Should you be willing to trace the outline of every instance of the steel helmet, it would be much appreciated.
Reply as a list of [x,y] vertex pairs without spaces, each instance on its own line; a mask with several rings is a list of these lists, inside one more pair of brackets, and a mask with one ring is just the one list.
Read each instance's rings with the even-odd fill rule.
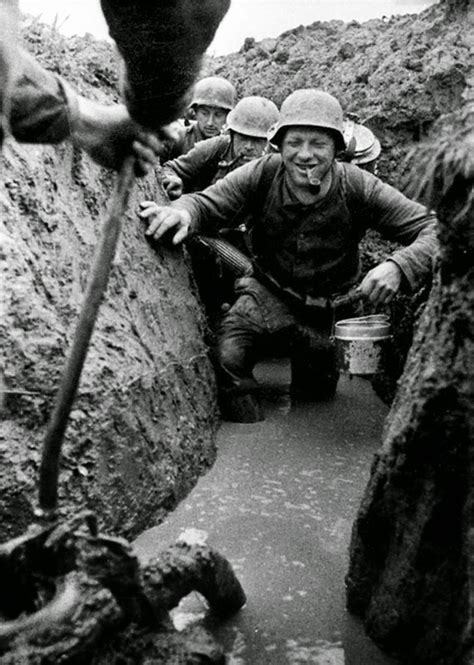
[[227,118],[227,128],[244,135],[261,138],[267,138],[269,129],[278,121],[279,113],[277,106],[270,100],[266,98],[258,96],[248,96],[239,101],[235,107],[229,114]]
[[342,109],[337,99],[328,93],[317,89],[310,88],[297,90],[290,94],[284,101],[281,107],[279,122],[269,131],[269,141],[278,145],[281,141],[283,129],[296,126],[308,126],[332,130],[336,139],[336,146],[338,150],[344,149],[345,145],[343,133],[343,114]]
[[347,147],[345,159],[356,164],[365,164],[374,161],[381,154],[381,146],[379,141],[370,129],[360,124],[349,118],[344,120],[344,136]]
[[222,77],[215,76],[211,76],[202,79],[197,82],[193,90],[192,100],[190,104],[191,108],[201,105],[213,106],[230,110],[234,108],[236,99],[236,92],[235,88],[229,81]]

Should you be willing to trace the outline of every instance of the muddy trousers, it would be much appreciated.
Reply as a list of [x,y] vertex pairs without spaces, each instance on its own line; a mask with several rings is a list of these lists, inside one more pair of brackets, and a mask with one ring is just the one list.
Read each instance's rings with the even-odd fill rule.
[[243,293],[237,300],[222,322],[219,331],[215,356],[218,379],[221,411],[225,419],[241,422],[252,422],[263,419],[257,393],[257,384],[253,376],[254,365],[264,357],[278,356],[289,357],[291,361],[291,395],[293,399],[307,401],[328,399],[334,395],[339,375],[336,365],[334,344],[331,338],[333,316],[331,311],[321,310],[308,321],[294,313],[284,304],[269,298],[264,301],[250,293]]

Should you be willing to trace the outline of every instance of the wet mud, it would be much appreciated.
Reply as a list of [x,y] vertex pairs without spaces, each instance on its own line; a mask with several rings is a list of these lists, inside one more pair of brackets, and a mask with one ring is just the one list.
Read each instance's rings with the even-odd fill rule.
[[[205,623],[226,646],[229,662],[235,665],[277,665],[307,663],[323,665],[388,665],[392,662],[365,637],[357,622],[345,610],[344,579],[348,564],[348,551],[351,529],[369,473],[373,455],[379,444],[383,422],[387,409],[374,393],[368,381],[342,377],[335,400],[327,403],[291,405],[288,394],[289,368],[284,360],[265,362],[257,370],[266,391],[266,421],[250,425],[223,423],[218,434],[218,457],[213,468],[163,524],[142,534],[134,544],[141,557],[152,556],[155,549],[175,540],[182,531],[193,528],[208,534],[208,544],[219,549],[231,562],[247,595],[247,605],[237,616],[224,624],[212,618]],[[176,625],[183,627],[203,618],[208,608],[201,597],[193,594],[173,614]]]

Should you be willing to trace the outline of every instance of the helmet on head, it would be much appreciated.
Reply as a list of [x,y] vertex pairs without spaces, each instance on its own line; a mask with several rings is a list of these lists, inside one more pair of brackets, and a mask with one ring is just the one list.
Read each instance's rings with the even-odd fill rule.
[[377,159],[381,152],[381,146],[379,141],[370,129],[362,125],[355,122],[350,118],[344,119],[344,136],[347,147],[345,157],[346,161],[356,164],[366,164]]
[[343,132],[343,114],[342,109],[337,99],[328,93],[320,90],[310,88],[297,90],[290,94],[284,101],[281,107],[279,121],[269,133],[269,141],[278,145],[281,141],[285,129],[290,127],[307,126],[331,130],[335,137],[337,151],[345,148]]
[[216,76],[211,76],[202,79],[196,83],[193,92],[190,108],[194,108],[200,105],[204,105],[222,108],[228,110],[234,109],[236,98],[236,92],[235,88],[229,81],[224,78]]
[[278,121],[279,113],[277,106],[270,100],[266,98],[258,96],[250,96],[244,98],[238,102],[234,109],[230,112],[227,118],[227,128],[231,130],[247,136],[262,138],[267,138],[269,129]]

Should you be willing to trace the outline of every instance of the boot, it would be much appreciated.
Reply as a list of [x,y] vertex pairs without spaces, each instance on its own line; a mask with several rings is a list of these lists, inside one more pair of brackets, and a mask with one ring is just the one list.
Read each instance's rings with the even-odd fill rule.
[[332,343],[323,337],[313,339],[309,338],[303,340],[298,349],[291,356],[291,375],[290,395],[293,401],[325,401],[334,397],[339,377],[339,373],[336,363],[335,349]]
[[261,405],[260,400],[256,395],[248,393],[238,394],[223,394],[220,399],[220,407],[222,419],[226,421],[240,423],[253,423],[265,420],[263,409]]

